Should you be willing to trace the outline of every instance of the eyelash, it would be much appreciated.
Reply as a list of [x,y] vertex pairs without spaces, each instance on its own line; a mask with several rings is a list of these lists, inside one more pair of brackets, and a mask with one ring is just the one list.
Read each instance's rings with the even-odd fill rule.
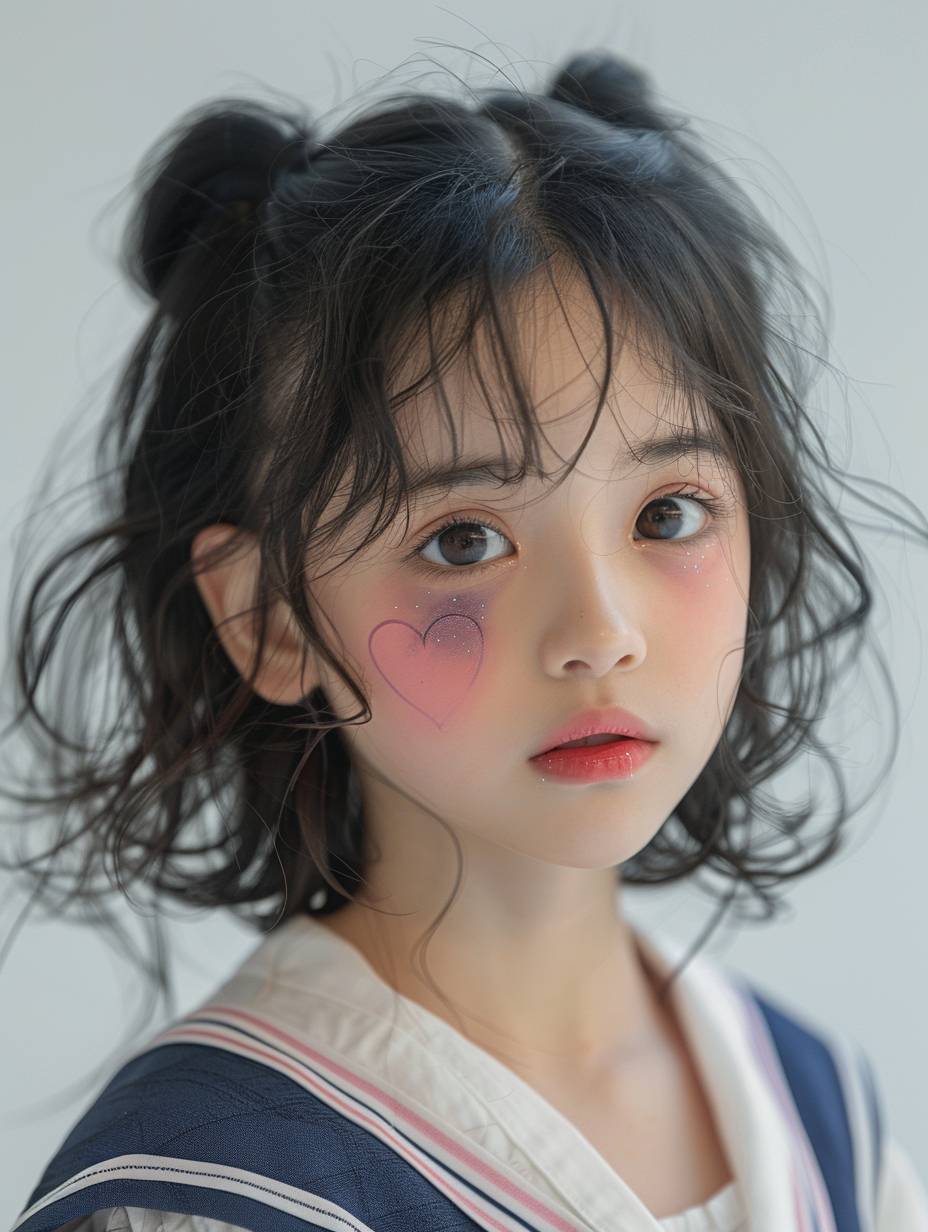
[[[681,489],[653,497],[643,508],[656,501],[674,497],[684,498],[702,506],[711,516],[707,526],[702,530],[684,539],[663,541],[675,545],[692,544],[709,535],[714,529],[717,522],[729,516],[733,507],[730,501],[688,492]],[[508,538],[504,531],[490,519],[482,514],[478,517],[451,516],[443,523],[423,536],[403,559],[412,562],[428,544],[446,530],[453,527],[477,525],[487,527],[504,538]],[[496,560],[464,566],[441,566],[419,559],[416,566],[427,574],[446,576],[451,573],[476,571],[497,564]],[[662,541],[656,539],[639,541],[658,543]]]

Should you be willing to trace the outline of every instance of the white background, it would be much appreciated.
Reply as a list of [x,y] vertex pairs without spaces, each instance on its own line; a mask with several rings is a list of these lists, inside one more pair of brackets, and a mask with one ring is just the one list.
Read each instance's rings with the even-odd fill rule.
[[[126,185],[142,152],[189,107],[219,95],[292,91],[320,115],[384,84],[450,91],[455,71],[472,85],[540,87],[568,53],[600,46],[628,56],[651,74],[662,100],[689,113],[746,184],[756,183],[782,233],[826,287],[834,307],[831,359],[839,374],[817,392],[852,471],[890,483],[926,509],[925,149],[926,7],[912,0],[876,6],[869,1],[630,0],[623,4],[471,1],[465,8],[409,3],[190,2],[65,4],[35,0],[6,8],[0,79],[3,164],[3,323],[0,576],[4,606],[11,582],[12,544],[40,469],[60,431],[90,434],[113,375],[145,311],[121,284],[114,257],[121,210],[103,212]],[[928,693],[921,681],[928,564],[921,545],[871,533],[863,541],[884,585],[874,625],[899,690],[904,725],[898,759],[871,808],[854,821],[847,852],[789,889],[789,910],[778,922],[725,934],[708,949],[813,1017],[851,1032],[876,1063],[891,1132],[906,1146],[922,1178],[928,1177],[928,1081],[925,1060],[926,813],[924,745],[928,736]],[[55,1148],[99,1088],[143,996],[142,978],[84,928],[30,916],[0,968],[0,1222],[13,1220]],[[181,949],[179,1011],[190,1007],[235,965],[256,939],[231,919],[199,917],[171,927]],[[885,752],[886,702],[877,683],[869,694],[840,703],[845,727],[836,732],[856,796]],[[682,931],[708,918],[708,901],[689,887],[628,896],[636,917]],[[0,905],[2,939],[11,932],[24,900],[7,877]],[[798,765],[781,790],[794,799],[823,774],[812,761]],[[899,514],[878,492],[871,522]]]

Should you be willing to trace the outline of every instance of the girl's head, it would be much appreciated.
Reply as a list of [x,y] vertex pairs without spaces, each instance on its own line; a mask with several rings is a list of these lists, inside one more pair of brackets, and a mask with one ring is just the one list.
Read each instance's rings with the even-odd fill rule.
[[[845,630],[861,630],[872,600],[856,545],[820,481],[829,461],[806,410],[812,351],[793,331],[817,316],[792,259],[745,194],[677,120],[657,109],[642,73],[608,54],[573,57],[542,94],[494,90],[464,102],[418,94],[388,98],[323,138],[307,120],[250,101],[222,100],[190,115],[144,162],[125,251],[126,270],[155,302],[100,435],[110,505],[104,525],[60,554],[33,586],[18,635],[20,714],[55,753],[53,790],[19,797],[69,819],[47,860],[72,843],[85,853],[79,895],[104,857],[121,883],[137,877],[192,904],[228,906],[265,929],[296,912],[338,910],[370,876],[371,845],[400,814],[449,829],[452,839],[579,868],[614,868],[627,884],[665,883],[707,866],[771,905],[771,886],[822,861],[836,848],[843,807],[817,856],[797,837],[816,807],[777,808],[759,788],[809,744],[829,694],[832,642]],[[647,721],[660,743],[632,779],[577,787],[555,781],[528,762],[554,728],[583,708],[617,703]],[[87,739],[39,710],[34,691],[69,613],[87,607],[86,633],[112,632],[120,683],[110,731]],[[37,646],[42,589],[84,551],[101,555],[61,600],[46,642]],[[789,852],[773,852],[765,824],[796,839]],[[184,871],[180,854],[193,848],[210,857]]]
[[[417,390],[393,416],[388,448],[405,463],[403,512],[372,537],[367,507],[349,496],[359,468],[350,463],[322,519],[355,513],[338,542],[307,561],[304,581],[314,630],[328,640],[332,657],[308,649],[309,638],[284,599],[273,610],[266,654],[251,686],[269,702],[297,707],[318,687],[341,722],[339,734],[357,778],[369,843],[388,861],[390,883],[441,884],[441,866],[454,851],[436,821],[447,822],[473,859],[478,849],[486,856],[472,873],[481,895],[514,890],[519,874],[538,880],[537,863],[507,860],[501,849],[564,867],[610,869],[628,860],[651,840],[713,754],[737,693],[746,627],[750,558],[749,527],[734,441],[704,399],[689,407],[637,341],[627,340],[613,359],[607,402],[597,411],[606,352],[600,311],[582,281],[545,266],[520,293],[502,335],[481,326],[433,387],[425,381],[430,356],[409,344],[390,379],[389,390]],[[545,738],[583,709],[620,705],[642,717],[659,741],[656,752],[633,778],[592,785],[559,780],[528,759],[553,743]],[[226,525],[200,530],[192,545],[195,559],[237,538],[237,554],[196,579],[231,662],[246,676],[257,658],[251,608],[260,558],[260,536]],[[529,424],[543,442],[539,465],[526,463],[515,435],[516,412],[503,406],[506,378],[493,366],[493,343],[513,342]],[[365,722],[350,722],[356,698],[330,660],[358,680],[369,710]],[[366,895],[379,888],[381,868],[365,861]],[[373,462],[378,446],[358,443],[352,456]]]

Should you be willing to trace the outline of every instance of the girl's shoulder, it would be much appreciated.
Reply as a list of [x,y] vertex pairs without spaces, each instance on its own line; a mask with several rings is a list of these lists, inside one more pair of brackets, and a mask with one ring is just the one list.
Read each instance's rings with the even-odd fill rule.
[[876,1232],[906,1228],[912,1232],[928,1232],[928,1194],[908,1152],[893,1135],[887,1116],[879,1077],[870,1054],[851,1031],[820,1016],[741,972],[726,966],[725,977],[745,1007],[759,1058],[783,1081],[816,1157],[833,1203],[841,1208],[842,1177],[852,1178],[859,1207],[873,1211]]
[[[701,1054],[717,1096],[731,1104],[744,1097],[745,1090],[757,1089],[792,1132],[806,1136],[830,1184],[838,1191],[842,1177],[857,1173],[863,1193],[876,1192],[885,1132],[885,1114],[872,1060],[857,1038],[842,1025],[826,1021],[727,960],[703,951],[690,956],[683,965],[674,1001],[687,1026],[690,1042]],[[637,933],[645,956],[661,977],[669,974],[690,951],[688,940],[664,929]]]
[[337,1088],[314,1091],[314,1075],[282,1044],[276,1048],[270,1038],[260,1040],[239,1023],[233,1041],[218,1020],[212,1027],[206,1013],[199,1011],[175,1024],[120,1068],[69,1132],[38,1182],[10,1232],[163,1232],[213,1232],[259,1228],[264,1232],[293,1232],[306,1226],[369,1232],[389,1215],[396,1227],[414,1226],[413,1212],[426,1210],[446,1232],[471,1232],[480,1226],[433,1186],[425,1169],[414,1167],[386,1136],[372,1134],[362,1118],[340,1110]]
[[825,1019],[746,974],[726,968],[725,975],[743,1009],[746,1032],[759,1067],[766,1072],[769,1085],[782,1090],[808,1138],[830,1191],[837,1192],[842,1175],[856,1176],[858,1190],[866,1195],[870,1206],[880,1184],[886,1136],[886,1118],[879,1084],[872,1058],[853,1033],[837,1023]]
[[872,1212],[874,1232],[928,1232],[928,1194],[908,1152],[891,1131],[879,1078],[871,1056],[851,1030],[822,1017],[729,964],[718,963],[714,970],[733,993],[746,1021],[746,1030],[757,1060],[774,1086],[780,1084],[786,1105],[796,1109],[797,1131],[808,1141],[825,1184],[839,1227],[855,1226],[853,1209]]

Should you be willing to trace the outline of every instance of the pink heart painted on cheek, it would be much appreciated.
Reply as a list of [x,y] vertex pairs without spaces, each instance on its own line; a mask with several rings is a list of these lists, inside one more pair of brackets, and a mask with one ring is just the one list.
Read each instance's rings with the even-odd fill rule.
[[455,613],[439,617],[430,624],[423,635],[413,626],[404,621],[388,620],[375,627],[369,637],[369,650],[373,661],[385,680],[396,693],[440,728],[449,715],[462,701],[479,671],[483,656],[483,637],[481,627],[470,617]]

